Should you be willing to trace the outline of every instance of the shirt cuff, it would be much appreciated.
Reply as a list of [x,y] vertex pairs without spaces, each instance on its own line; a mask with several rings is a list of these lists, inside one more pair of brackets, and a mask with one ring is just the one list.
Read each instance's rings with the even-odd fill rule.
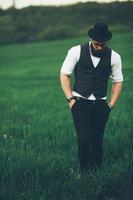
[[70,75],[72,74],[72,72],[68,72],[67,70],[67,72],[62,70],[60,72],[61,74]]
[[119,79],[115,80],[112,79],[112,83],[123,82],[123,79]]

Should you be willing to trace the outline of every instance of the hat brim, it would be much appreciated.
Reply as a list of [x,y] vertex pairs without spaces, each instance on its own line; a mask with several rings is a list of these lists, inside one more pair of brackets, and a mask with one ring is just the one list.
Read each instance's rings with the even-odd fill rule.
[[112,34],[109,30],[105,35],[101,35],[93,31],[95,30],[91,29],[88,31],[88,36],[89,34],[90,38],[98,42],[103,42],[103,43],[108,41],[112,38]]

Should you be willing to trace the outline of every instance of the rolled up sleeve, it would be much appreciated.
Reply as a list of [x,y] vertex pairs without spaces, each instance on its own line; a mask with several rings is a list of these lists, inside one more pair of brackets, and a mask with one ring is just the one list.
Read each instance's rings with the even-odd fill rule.
[[123,81],[122,65],[122,63],[120,55],[113,51],[112,52],[111,64],[112,66],[111,74],[110,78],[112,79],[112,83],[121,82]]
[[73,47],[69,50],[65,59],[63,63],[61,68],[61,72],[62,74],[71,75],[73,73],[75,66],[77,63],[79,59],[80,50],[80,46],[79,45],[74,47]]

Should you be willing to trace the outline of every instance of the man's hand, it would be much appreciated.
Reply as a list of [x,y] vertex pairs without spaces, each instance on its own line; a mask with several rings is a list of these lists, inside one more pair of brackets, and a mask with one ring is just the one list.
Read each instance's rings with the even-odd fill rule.
[[69,104],[70,110],[75,103],[77,101],[74,99],[72,99]]
[[111,99],[109,103],[110,107],[114,108],[113,107],[115,106],[116,102],[118,99],[120,95],[122,88],[122,82],[115,82],[117,83],[113,83],[112,86]]

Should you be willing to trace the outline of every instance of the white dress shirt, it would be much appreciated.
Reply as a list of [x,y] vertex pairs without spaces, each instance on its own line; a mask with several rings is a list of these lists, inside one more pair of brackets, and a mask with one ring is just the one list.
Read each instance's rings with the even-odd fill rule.
[[[73,72],[76,65],[79,60],[80,57],[81,47],[80,45],[72,47],[69,51],[65,59],[61,68],[61,73],[67,75],[71,75]],[[122,66],[121,58],[119,54],[112,50],[111,53],[111,71],[110,78],[112,79],[112,83],[121,82],[123,81]],[[99,63],[100,59],[99,57],[96,57],[92,55],[91,51],[90,49],[90,53],[91,57],[94,67],[97,67],[98,63]],[[85,98],[84,97],[74,91],[72,91],[72,94],[75,96],[81,97]],[[88,99],[93,100],[95,100],[96,99],[92,92]],[[105,99],[108,97],[104,97],[101,99]],[[91,43],[91,41],[89,44],[89,48]]]

